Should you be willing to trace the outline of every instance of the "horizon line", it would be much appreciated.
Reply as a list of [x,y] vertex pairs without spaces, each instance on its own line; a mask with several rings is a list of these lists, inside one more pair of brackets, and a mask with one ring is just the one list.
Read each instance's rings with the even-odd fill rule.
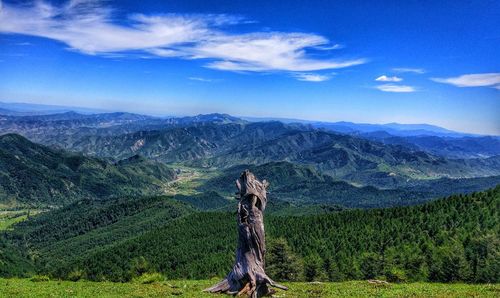
[[[416,123],[386,122],[382,123],[356,122],[344,120],[335,121],[315,119],[307,119],[291,117],[261,116],[236,115],[227,113],[215,112],[184,114],[173,114],[138,113],[125,110],[113,110],[93,107],[77,106],[71,106],[52,104],[35,103],[25,102],[0,100],[0,104],[7,104],[30,105],[48,107],[46,108],[55,107],[53,111],[48,110],[32,111],[33,112],[51,112],[45,115],[63,114],[61,113],[73,112],[84,115],[85,113],[74,109],[89,110],[88,115],[96,114],[119,113],[126,113],[167,119],[172,118],[193,117],[203,115],[219,114],[239,118],[243,120],[247,119],[261,119],[261,121],[278,121],[284,123],[296,123],[303,122],[311,124],[314,123],[326,123],[331,124],[346,123],[350,123],[358,125],[379,125],[384,126],[392,124],[401,125],[427,125],[442,129],[447,130],[446,134],[452,134],[454,133],[480,137],[489,136],[500,137],[500,135],[484,133],[474,133],[455,130],[431,123]],[[22,112],[10,109],[10,111],[17,112]],[[57,111],[57,109],[61,109],[63,111]],[[405,131],[413,131],[409,129]]]

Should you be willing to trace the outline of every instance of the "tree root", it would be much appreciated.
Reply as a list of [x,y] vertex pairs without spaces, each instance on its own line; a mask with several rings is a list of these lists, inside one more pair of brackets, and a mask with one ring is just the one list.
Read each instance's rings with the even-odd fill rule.
[[204,292],[217,293],[223,293],[231,295],[241,296],[245,296],[255,298],[266,296],[269,296],[277,292],[275,290],[270,288],[269,286],[277,288],[284,290],[288,290],[288,288],[273,281],[269,277],[265,276],[266,277],[260,279],[259,283],[255,279],[249,280],[245,278],[246,282],[236,281],[232,283],[225,279],[213,286],[204,290]]

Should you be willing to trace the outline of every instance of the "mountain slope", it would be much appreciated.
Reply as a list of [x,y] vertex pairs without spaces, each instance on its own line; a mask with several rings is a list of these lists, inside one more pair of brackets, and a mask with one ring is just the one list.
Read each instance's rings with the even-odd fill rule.
[[4,239],[0,233],[0,276],[5,277],[20,277],[29,276],[33,275],[35,271],[35,267],[33,263],[29,257],[24,250],[21,250]]
[[9,134],[0,136],[0,201],[13,201],[33,205],[63,205],[82,198],[104,198],[128,195],[158,194],[163,192],[164,183],[175,179],[175,172],[164,165],[140,158],[135,158],[115,164],[92,158],[53,149],[33,143],[19,135]]
[[457,192],[468,193],[494,187],[500,184],[500,176],[463,179],[452,179],[446,178],[412,182],[415,184],[395,189],[380,189],[373,187],[356,187],[346,182],[337,180],[316,170],[313,166],[307,166],[285,162],[272,162],[260,165],[240,165],[223,170],[222,174],[206,181],[199,190],[203,192],[214,191],[230,196],[235,191],[234,180],[246,169],[250,169],[257,177],[270,181],[269,196],[272,200],[278,200],[296,204],[321,204],[336,205],[349,208],[366,208],[389,207],[419,204],[440,197],[450,195]]
[[160,196],[161,197],[122,198],[103,201],[89,200],[81,200],[62,208],[43,213],[36,217],[18,224],[13,232],[8,235],[9,239],[20,246],[27,245],[32,254],[42,255],[62,263],[79,258],[94,252],[138,236],[164,225],[174,219],[179,218],[193,212],[193,208],[170,197]]
[[339,179],[343,179],[364,185],[373,185],[386,188],[402,186],[411,179],[449,177],[462,178],[480,176],[500,175],[497,158],[474,160],[450,160],[432,155],[421,151],[413,151],[401,146],[385,145],[346,135],[342,135],[319,131],[290,130],[273,139],[257,143],[248,144],[244,143],[207,159],[194,162],[194,165],[227,167],[236,164],[261,164],[273,161],[289,161],[302,164],[308,164]]

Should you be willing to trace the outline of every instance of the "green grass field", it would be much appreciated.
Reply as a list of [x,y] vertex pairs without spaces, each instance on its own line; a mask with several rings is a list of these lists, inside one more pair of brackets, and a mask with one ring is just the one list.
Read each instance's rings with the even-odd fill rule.
[[[135,297],[169,297],[173,296],[186,297],[219,297],[215,294],[202,293],[203,289],[217,282],[219,280],[190,280],[157,282],[149,284],[130,283],[93,282],[81,281],[77,282],[63,281],[53,281],[35,282],[28,279],[0,279],[0,297]],[[273,297],[500,297],[500,285],[441,284],[437,283],[419,283],[376,285],[363,281],[351,281],[353,282],[330,283],[283,283],[290,288],[288,292],[279,290]]]
[[180,173],[177,174],[177,179],[173,181],[167,183],[167,186],[165,190],[165,194],[172,195],[180,194],[181,195],[195,195],[199,193],[196,189],[202,185],[207,180],[216,176],[220,173],[216,170],[199,168],[189,167],[183,165],[177,164],[171,164],[171,167],[180,170]]
[[19,211],[6,211],[0,210],[0,231],[4,230],[8,230],[11,229],[11,226],[26,219],[27,217],[27,211],[23,210]]

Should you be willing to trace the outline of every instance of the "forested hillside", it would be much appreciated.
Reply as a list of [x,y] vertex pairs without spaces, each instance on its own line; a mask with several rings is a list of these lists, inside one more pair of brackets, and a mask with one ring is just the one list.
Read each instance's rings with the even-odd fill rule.
[[198,189],[202,192],[210,190],[230,196],[234,191],[234,180],[244,169],[249,169],[259,177],[271,181],[269,190],[271,198],[293,203],[310,204],[330,204],[351,208],[370,208],[412,205],[425,202],[432,199],[454,193],[468,193],[494,187],[500,183],[500,176],[457,179],[446,178],[408,182],[408,186],[394,189],[380,189],[370,186],[358,187],[341,180],[336,179],[317,170],[312,166],[303,165],[286,162],[271,162],[266,164],[256,165],[240,165],[225,169],[217,176],[206,181]]
[[[335,213],[295,217],[266,215],[266,231],[269,242],[268,255],[271,259],[268,266],[273,267],[272,258],[284,254],[291,259],[298,269],[288,278],[306,280],[335,280],[381,278],[392,280],[499,282],[500,241],[498,237],[500,228],[500,187],[486,191],[464,196],[458,195],[417,206],[383,209],[342,211]],[[20,246],[30,246],[30,254],[38,256],[36,260],[42,272],[62,278],[85,278],[93,280],[109,280],[126,281],[143,272],[161,272],[169,278],[208,278],[214,276],[223,276],[232,263],[235,246],[235,219],[232,213],[209,212],[179,213],[184,215],[176,219],[166,220],[163,226],[147,231],[141,235],[122,238],[120,233],[106,233],[114,225],[107,225],[102,232],[106,237],[107,245],[89,246],[101,234],[99,220],[94,228],[80,227],[79,222],[96,222],[81,217],[75,204],[74,214],[65,212],[66,221],[79,226],[76,230],[70,227],[62,230],[53,225],[67,226],[62,223],[56,223],[49,218],[58,214],[48,214],[18,225],[15,233],[10,234]],[[110,219],[116,216],[118,227],[121,220],[129,220],[129,215],[120,216],[122,210],[111,203],[99,213],[101,219],[106,213]],[[280,275],[291,268],[284,265],[271,271]],[[153,199],[154,204],[172,204]],[[136,220],[147,217],[137,214]]]
[[6,204],[24,204],[34,206],[52,205],[59,206],[85,198],[102,198],[117,197],[127,195],[147,195],[163,193],[164,184],[176,178],[175,171],[164,165],[135,156],[115,164],[99,159],[54,149],[33,143],[23,137],[14,134],[0,135],[0,202]]
[[28,276],[35,274],[35,267],[31,258],[27,255],[26,251],[18,247],[13,245],[6,240],[0,235],[0,276],[3,277]]

